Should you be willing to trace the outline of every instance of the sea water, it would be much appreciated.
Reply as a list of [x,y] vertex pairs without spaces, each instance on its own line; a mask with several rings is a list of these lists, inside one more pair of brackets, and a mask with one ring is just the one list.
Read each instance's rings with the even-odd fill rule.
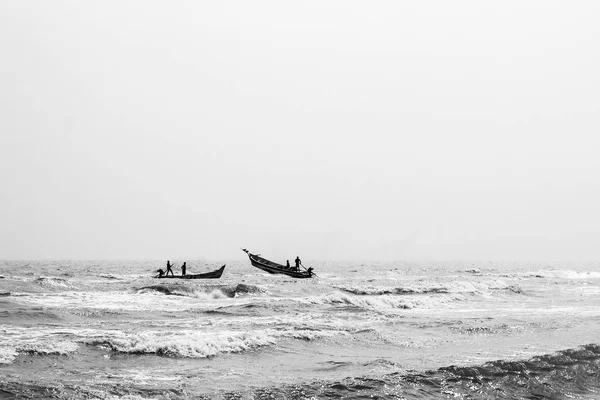
[[[271,275],[250,266],[246,258],[228,262],[222,278],[214,280],[154,279],[154,270],[165,267],[162,261],[0,261],[0,398],[116,399],[257,398],[294,399],[348,398],[418,399],[431,398],[600,398],[600,274],[596,264],[566,263],[306,262],[318,275],[311,279],[295,279],[282,275]],[[188,274],[207,272],[219,268],[223,262],[188,261]]]

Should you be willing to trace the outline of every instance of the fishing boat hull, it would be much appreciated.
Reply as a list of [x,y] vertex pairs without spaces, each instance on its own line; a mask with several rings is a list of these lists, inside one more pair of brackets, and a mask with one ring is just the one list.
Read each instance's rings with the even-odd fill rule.
[[164,276],[158,277],[156,278],[163,279],[216,279],[220,278],[222,275],[226,265],[224,265],[219,269],[211,272],[199,274],[190,274],[183,276]]
[[290,268],[288,269],[285,265],[278,264],[251,253],[245,249],[241,249],[246,252],[250,260],[252,266],[258,268],[271,274],[282,274],[296,278],[310,278],[313,276],[312,267],[305,271],[301,271]]

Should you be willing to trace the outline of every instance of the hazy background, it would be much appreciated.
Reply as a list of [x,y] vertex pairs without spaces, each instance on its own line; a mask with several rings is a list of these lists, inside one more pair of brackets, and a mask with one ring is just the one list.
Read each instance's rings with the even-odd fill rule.
[[271,258],[335,259],[488,260],[600,260],[600,3],[593,1],[305,1],[101,1],[0,1],[0,258],[207,258],[243,258],[242,246]]

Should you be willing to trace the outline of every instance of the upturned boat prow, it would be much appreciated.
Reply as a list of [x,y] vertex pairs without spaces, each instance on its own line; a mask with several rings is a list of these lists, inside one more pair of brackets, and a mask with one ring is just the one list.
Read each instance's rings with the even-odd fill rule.
[[282,274],[290,276],[296,278],[310,278],[314,276],[313,269],[314,268],[310,267],[302,271],[297,267],[287,267],[283,265],[276,263],[266,259],[255,254],[250,253],[247,249],[242,249],[248,256],[250,260],[252,266],[258,268],[271,274]]

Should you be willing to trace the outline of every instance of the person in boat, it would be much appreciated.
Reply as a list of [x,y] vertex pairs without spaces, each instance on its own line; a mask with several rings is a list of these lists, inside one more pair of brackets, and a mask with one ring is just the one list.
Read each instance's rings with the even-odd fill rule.
[[170,272],[173,277],[174,275],[174,274],[172,270],[172,264],[171,266],[170,261],[167,261],[167,270],[165,276],[168,276],[169,272]]
[[301,261],[298,255],[295,260],[295,270],[298,271],[300,270]]
[[183,262],[183,263],[181,267],[182,272],[182,276],[186,276],[186,262]]
[[162,278],[164,276],[164,272],[163,269],[158,269],[156,272],[159,274],[155,277],[159,278]]
[[290,264],[289,260],[286,260],[286,269],[290,269]]

